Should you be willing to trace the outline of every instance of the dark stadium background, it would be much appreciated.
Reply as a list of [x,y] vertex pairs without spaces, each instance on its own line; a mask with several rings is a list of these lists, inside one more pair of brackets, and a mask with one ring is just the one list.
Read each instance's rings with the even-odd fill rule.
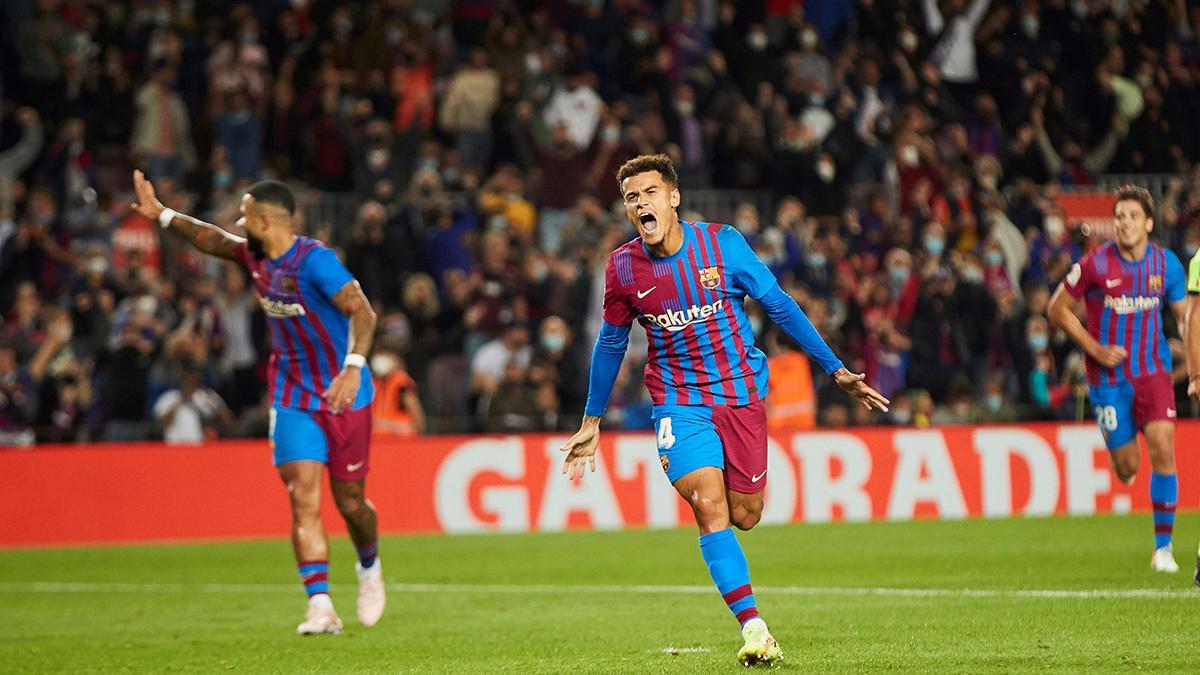
[[[729,222],[743,232],[847,363],[896,403],[892,415],[871,418],[819,376],[812,391],[773,391],[772,404],[811,401],[823,425],[1083,419],[1088,413],[1078,350],[1042,320],[1047,296],[1077,257],[1102,239],[1086,236],[1056,198],[1061,193],[1107,190],[1127,181],[1147,186],[1158,200],[1155,240],[1188,259],[1200,242],[1200,3],[1190,0],[941,2],[946,18],[965,8],[973,37],[956,41],[929,16],[923,0],[448,2],[6,0],[0,8],[0,443],[159,438],[155,400],[195,373],[233,412],[204,416],[204,437],[262,437],[266,428],[264,329],[245,279],[236,269],[197,255],[129,210],[132,168],[147,170],[166,205],[231,228],[242,188],[260,177],[285,179],[301,192],[304,230],[336,247],[381,315],[375,352],[399,357],[385,388],[419,393],[427,433],[573,429],[582,408],[588,357],[598,324],[603,261],[614,246],[634,236],[615,201],[614,168],[635,153],[667,151],[680,168],[684,218]],[[648,405],[639,375],[644,349],[634,342],[605,428],[647,428]],[[788,355],[765,320],[758,338],[776,359]],[[423,421],[396,415],[401,433]]]

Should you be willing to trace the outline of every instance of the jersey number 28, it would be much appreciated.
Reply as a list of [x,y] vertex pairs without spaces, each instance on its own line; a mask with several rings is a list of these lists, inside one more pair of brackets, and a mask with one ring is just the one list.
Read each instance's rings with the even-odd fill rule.
[[1110,405],[1108,406],[1095,406],[1094,413],[1100,427],[1104,430],[1111,432],[1117,430],[1118,426],[1118,418],[1116,408]]

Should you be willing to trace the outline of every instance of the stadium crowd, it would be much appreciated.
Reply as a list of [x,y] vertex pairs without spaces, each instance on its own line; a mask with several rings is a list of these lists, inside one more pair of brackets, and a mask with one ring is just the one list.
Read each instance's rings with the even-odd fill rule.
[[[1200,8],[1196,0],[773,0],[736,2],[711,0],[381,0],[377,1],[9,0],[0,7],[0,317],[0,444],[160,437],[176,442],[266,434],[266,331],[244,271],[194,252],[129,209],[131,168],[145,169],[166,205],[232,229],[241,191],[257,178],[279,178],[297,186],[305,231],[335,247],[377,308],[380,332],[370,364],[379,384],[375,415],[378,434],[573,429],[584,403],[590,349],[599,325],[604,262],[612,249],[635,235],[620,209],[614,169],[634,154],[664,151],[679,167],[685,219],[712,216],[689,211],[689,194],[767,194],[738,204],[727,214],[839,353],[895,404],[888,416],[874,419],[811,369],[758,312],[751,315],[772,364],[772,424],[929,424],[1085,417],[1087,408],[1081,353],[1043,318],[1049,294],[1092,240],[1070,227],[1054,197],[1063,187],[1093,184],[1105,173],[1173,174],[1156,212],[1156,241],[1189,258],[1200,244]],[[648,429],[649,405],[640,376],[646,349],[634,340],[609,411],[612,424]]]

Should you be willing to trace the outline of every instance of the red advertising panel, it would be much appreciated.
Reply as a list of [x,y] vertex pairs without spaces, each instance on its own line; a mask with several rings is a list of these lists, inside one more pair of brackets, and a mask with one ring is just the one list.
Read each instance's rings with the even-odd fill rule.
[[[1044,424],[926,429],[895,428],[777,433],[771,437],[764,523],[1028,515],[1117,513],[1150,508],[1145,479],[1128,488],[1112,476],[1101,436],[1094,425]],[[243,441],[182,448],[153,444],[41,446],[29,451],[0,451],[0,547],[283,536],[290,526],[286,494],[270,462],[265,441]],[[573,528],[671,527],[690,523],[692,518],[663,476],[653,436],[649,434],[604,433],[597,473],[569,482],[560,473],[564,435],[437,437],[374,444],[368,493],[379,509],[381,530],[388,533],[423,532],[552,531]],[[1200,458],[1184,449],[1187,439],[1200,438],[1200,421],[1179,423],[1180,509],[1194,509],[1200,496]],[[323,513],[332,533],[345,532],[329,499]]]

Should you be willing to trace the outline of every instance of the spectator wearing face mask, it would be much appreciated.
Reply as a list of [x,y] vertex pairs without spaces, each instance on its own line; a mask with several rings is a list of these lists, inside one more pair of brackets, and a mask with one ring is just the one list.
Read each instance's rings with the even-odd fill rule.
[[922,275],[914,273],[912,255],[904,248],[893,248],[884,257],[884,268],[888,293],[888,316],[896,330],[907,336],[911,321],[920,297],[922,285]]
[[1049,348],[1049,325],[1042,316],[1031,316],[1026,322],[1026,342],[1032,368],[1028,374],[1030,397],[1032,403],[1039,408],[1050,409],[1055,403],[1051,396],[1051,388],[1056,383],[1057,375],[1053,355]]
[[1045,283],[1049,281],[1054,258],[1059,255],[1068,255],[1071,261],[1078,260],[1082,253],[1080,246],[1072,240],[1064,222],[1061,211],[1053,211],[1045,216],[1042,225],[1042,234],[1036,237],[1030,247],[1030,263],[1025,272],[1024,283]]
[[584,367],[585,355],[580,352],[577,341],[572,340],[572,331],[565,321],[557,315],[550,315],[541,322],[535,360],[544,365],[555,391],[560,411],[565,422],[569,422],[582,413],[586,397],[586,386],[587,376]]
[[991,373],[985,380],[982,397],[973,407],[970,417],[971,423],[992,423],[1011,422],[1017,419],[1016,411],[1009,401],[1004,389],[1004,376],[1000,373]]
[[397,346],[387,341],[382,341],[376,348],[370,360],[370,370],[375,382],[376,399],[373,408],[373,435],[377,438],[387,439],[408,438],[421,434],[425,427],[425,413],[418,395],[416,384],[405,368],[405,363]]

